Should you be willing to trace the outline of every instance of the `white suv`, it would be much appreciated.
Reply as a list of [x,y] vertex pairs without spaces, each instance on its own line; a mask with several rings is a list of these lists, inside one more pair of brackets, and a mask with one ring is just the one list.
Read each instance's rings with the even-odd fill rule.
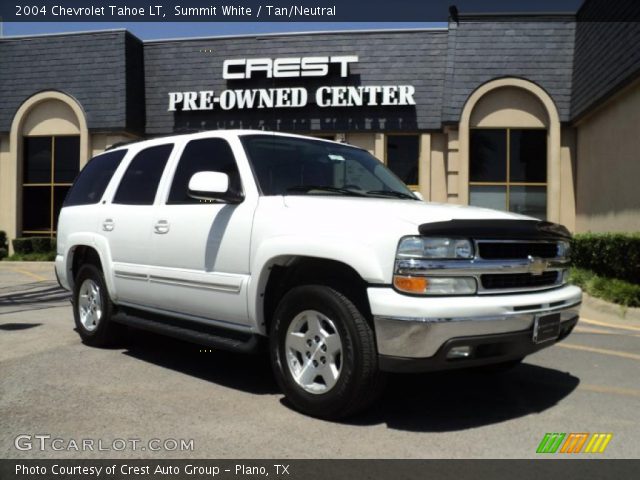
[[216,131],[148,140],[117,147],[95,157],[84,168],[67,197],[59,218],[56,270],[61,286],[73,291],[73,311],[78,332],[87,345],[101,346],[111,342],[122,324],[159,332],[203,345],[243,352],[257,352],[266,344],[279,385],[296,409],[323,418],[341,418],[367,406],[382,388],[385,372],[439,370],[465,367],[514,365],[527,355],[566,337],[577,323],[581,290],[566,283],[570,236],[565,227],[523,216],[485,209],[423,202],[368,151],[340,143],[292,135],[255,131]]

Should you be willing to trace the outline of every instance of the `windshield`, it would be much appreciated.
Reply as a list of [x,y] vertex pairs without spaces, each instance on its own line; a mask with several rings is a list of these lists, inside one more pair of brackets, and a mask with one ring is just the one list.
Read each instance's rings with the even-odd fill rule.
[[288,195],[313,194],[403,198],[416,200],[416,198],[403,182],[399,179],[377,159],[366,151],[350,146],[310,139],[261,134],[241,136],[241,140],[254,171],[261,190],[264,195]]

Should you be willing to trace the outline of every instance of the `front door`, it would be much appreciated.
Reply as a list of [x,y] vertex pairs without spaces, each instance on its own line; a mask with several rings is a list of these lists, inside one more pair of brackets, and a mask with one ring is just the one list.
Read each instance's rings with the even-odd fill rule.
[[218,171],[229,175],[229,188],[242,193],[242,187],[236,161],[231,148],[226,140],[219,138],[204,138],[189,141],[186,145],[175,170],[166,198],[155,212],[151,243],[150,286],[154,293],[156,306],[169,313],[187,315],[206,321],[214,321],[231,326],[248,324],[247,302],[247,287],[249,276],[249,251],[252,220],[257,201],[245,199],[242,203],[234,205],[193,199],[188,194],[188,183],[192,175],[200,171]]

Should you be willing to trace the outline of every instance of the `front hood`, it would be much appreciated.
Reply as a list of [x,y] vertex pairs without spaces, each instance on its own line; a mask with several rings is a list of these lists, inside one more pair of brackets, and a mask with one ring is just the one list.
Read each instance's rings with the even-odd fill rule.
[[496,219],[535,220],[531,217],[489,209],[450,204],[433,203],[419,201],[379,198],[338,197],[332,196],[284,196],[284,202],[286,207],[294,209],[303,209],[310,215],[326,215],[350,218],[355,222],[365,221],[369,219],[379,226],[399,220],[416,226],[426,223],[447,221],[457,219]]

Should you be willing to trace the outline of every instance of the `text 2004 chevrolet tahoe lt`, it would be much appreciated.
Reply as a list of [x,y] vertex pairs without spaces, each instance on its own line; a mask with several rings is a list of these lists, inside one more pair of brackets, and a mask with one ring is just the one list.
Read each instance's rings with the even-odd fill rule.
[[566,283],[570,237],[565,227],[523,216],[485,209],[422,202],[378,160],[364,150],[339,143],[291,135],[252,131],[216,131],[144,141],[114,148],[92,159],[82,171],[67,197],[59,218],[56,271],[62,286],[73,291],[73,311],[78,332],[86,344],[100,346],[113,340],[121,324],[159,332],[203,345],[245,352],[257,351],[266,338],[275,375],[286,396],[298,410],[318,417],[339,418],[365,407],[380,389],[386,372],[438,370],[462,367],[515,364],[527,355],[568,336],[578,319],[581,290]]

